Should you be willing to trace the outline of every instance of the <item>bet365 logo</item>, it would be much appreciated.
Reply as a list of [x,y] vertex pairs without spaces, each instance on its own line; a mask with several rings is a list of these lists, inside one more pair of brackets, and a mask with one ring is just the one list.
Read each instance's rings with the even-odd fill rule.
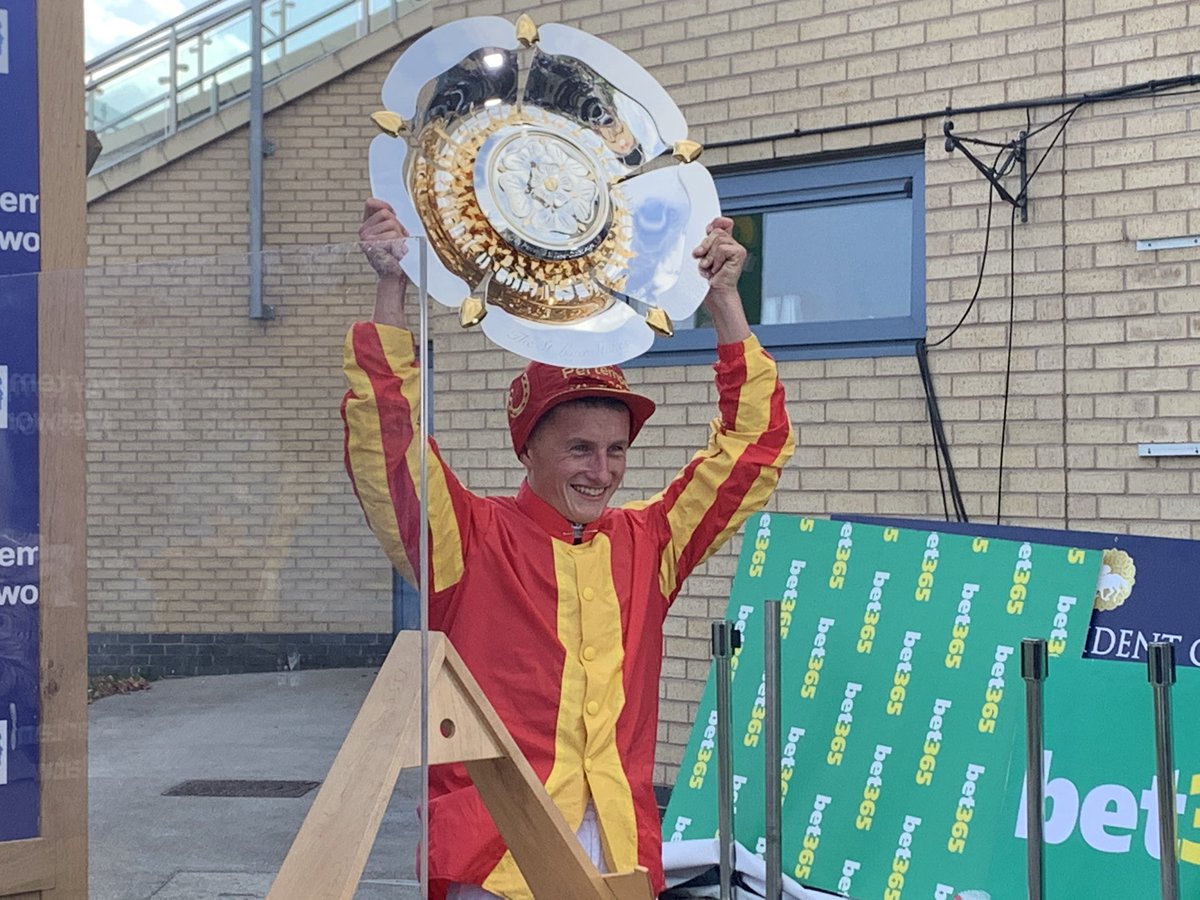
[[[1088,846],[1098,851],[1113,854],[1129,853],[1134,849],[1133,837],[1141,828],[1145,853],[1155,860],[1160,858],[1159,841],[1157,777],[1152,777],[1148,786],[1137,793],[1122,784],[1099,784],[1084,793],[1067,777],[1051,777],[1052,751],[1044,751],[1045,795],[1050,801],[1050,813],[1043,826],[1046,844],[1057,845],[1070,839],[1078,826],[1079,835]],[[1188,775],[1177,772],[1175,796],[1179,838],[1178,845],[1179,860],[1183,863],[1200,866],[1200,773]],[[1017,838],[1026,839],[1027,782],[1023,782],[1015,832]]]

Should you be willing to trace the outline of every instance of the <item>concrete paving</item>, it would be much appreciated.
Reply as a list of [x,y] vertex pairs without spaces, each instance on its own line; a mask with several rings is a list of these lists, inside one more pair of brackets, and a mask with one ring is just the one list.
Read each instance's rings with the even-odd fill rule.
[[[151,690],[99,700],[89,708],[90,900],[209,900],[264,897],[317,791],[296,799],[259,799],[162,796],[171,787],[191,779],[323,780],[374,678],[375,670],[348,669],[190,678],[155,682]],[[414,873],[419,785],[417,770],[402,773],[355,900],[414,900],[420,896]]]

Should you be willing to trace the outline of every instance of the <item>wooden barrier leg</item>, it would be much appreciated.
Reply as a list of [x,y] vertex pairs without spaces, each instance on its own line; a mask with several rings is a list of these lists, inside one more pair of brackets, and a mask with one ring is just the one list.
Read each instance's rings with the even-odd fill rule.
[[[653,894],[646,869],[602,876],[583,850],[477,683],[444,635],[429,634],[429,759],[431,763],[463,762],[535,896],[552,900],[652,900]],[[297,836],[268,895],[268,900],[352,900],[400,771],[420,762],[420,695],[413,689],[420,681],[419,633],[406,633],[397,638]]]
[[352,900],[401,769],[419,762],[419,660],[409,645],[398,642],[391,649],[289,851],[268,895],[269,900],[297,900],[314,897],[323,900]]

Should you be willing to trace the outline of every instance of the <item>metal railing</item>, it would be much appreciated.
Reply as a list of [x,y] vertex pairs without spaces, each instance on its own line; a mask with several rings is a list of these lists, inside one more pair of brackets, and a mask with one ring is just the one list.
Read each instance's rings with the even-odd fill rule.
[[181,129],[219,112],[223,107],[246,96],[250,90],[252,4],[259,3],[262,13],[262,59],[267,83],[323,57],[385,25],[431,0],[208,0],[186,14],[98,56],[86,63],[86,126],[96,132],[105,147],[93,171],[99,171],[141,151]]

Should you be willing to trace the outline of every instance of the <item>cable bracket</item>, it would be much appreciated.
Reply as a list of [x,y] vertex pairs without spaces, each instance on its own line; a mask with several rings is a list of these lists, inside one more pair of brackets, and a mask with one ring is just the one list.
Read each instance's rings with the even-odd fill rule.
[[[1028,221],[1027,189],[1028,185],[1027,158],[1027,132],[1021,131],[1017,139],[1006,144],[1007,154],[997,166],[990,166],[978,159],[954,132],[954,122],[947,117],[944,121],[943,128],[946,152],[952,152],[957,149],[982,173],[1003,200],[1020,210],[1020,217],[1023,224]],[[1020,188],[1015,197],[1004,188],[1001,179],[1011,171],[1015,165],[1019,168]]]

